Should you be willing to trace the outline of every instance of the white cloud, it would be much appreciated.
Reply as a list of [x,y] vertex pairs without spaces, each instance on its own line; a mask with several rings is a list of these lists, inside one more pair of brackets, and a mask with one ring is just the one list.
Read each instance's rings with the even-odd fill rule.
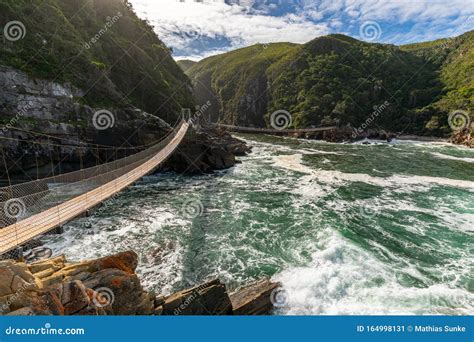
[[379,42],[401,43],[425,40],[459,34],[474,28],[474,20],[468,21],[461,30],[456,29],[471,16],[474,16],[474,2],[463,0],[387,0],[253,0],[205,0],[198,2],[191,0],[180,1],[176,0],[131,0],[139,15],[149,20],[162,40],[169,46],[173,47],[176,53],[176,57],[191,56],[196,59],[215,53],[258,43],[277,42],[286,42],[303,43],[322,35],[330,33],[348,32],[357,38],[360,25],[365,21],[377,21],[383,30]]
[[204,45],[205,38],[215,39],[220,37],[229,41],[229,47],[235,48],[259,43],[278,42],[287,42],[304,43],[318,36],[330,33],[329,25],[316,23],[295,14],[288,14],[279,17],[267,15],[260,11],[255,11],[241,5],[229,5],[221,1],[208,1],[204,3],[190,2],[178,2],[174,0],[160,0],[159,2],[146,0],[131,0],[132,4],[140,16],[148,18],[159,36],[167,45],[179,49],[184,49],[197,39],[201,39]]

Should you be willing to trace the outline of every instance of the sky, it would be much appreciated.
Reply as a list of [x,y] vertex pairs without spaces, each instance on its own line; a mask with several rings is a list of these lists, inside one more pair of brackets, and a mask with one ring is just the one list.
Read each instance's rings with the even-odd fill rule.
[[474,0],[278,0],[129,0],[140,17],[149,21],[162,41],[173,49],[173,57],[178,60],[185,59],[198,60],[216,54],[259,43],[284,42],[305,43],[319,36],[335,33],[342,33],[364,41],[395,44],[399,45],[456,36],[474,29]]

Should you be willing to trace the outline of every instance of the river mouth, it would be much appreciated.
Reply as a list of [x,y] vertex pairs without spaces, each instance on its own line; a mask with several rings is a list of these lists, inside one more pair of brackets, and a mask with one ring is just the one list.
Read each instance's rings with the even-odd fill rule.
[[447,144],[404,142],[361,144],[337,144],[267,136],[240,135],[253,147],[253,153],[241,158],[242,163],[226,171],[192,177],[171,173],[149,176],[106,203],[89,217],[76,220],[68,224],[63,235],[46,237],[45,241],[57,253],[65,253],[70,260],[97,257],[133,248],[140,256],[139,275],[146,288],[167,294],[213,277],[219,277],[232,289],[260,277],[270,277],[283,283],[285,302],[276,310],[276,314],[472,314],[474,307],[474,280],[470,271],[473,265],[474,189],[474,151]]

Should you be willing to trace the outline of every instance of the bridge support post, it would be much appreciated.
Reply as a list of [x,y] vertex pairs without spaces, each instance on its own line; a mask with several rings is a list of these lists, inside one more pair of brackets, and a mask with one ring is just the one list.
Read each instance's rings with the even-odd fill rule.
[[21,247],[17,247],[9,252],[1,256],[0,260],[5,259],[12,259],[17,260],[22,258],[23,256],[23,247],[19,246]]
[[64,232],[64,228],[61,224],[61,226],[57,226],[59,227],[55,228],[54,233],[58,235],[63,234]]

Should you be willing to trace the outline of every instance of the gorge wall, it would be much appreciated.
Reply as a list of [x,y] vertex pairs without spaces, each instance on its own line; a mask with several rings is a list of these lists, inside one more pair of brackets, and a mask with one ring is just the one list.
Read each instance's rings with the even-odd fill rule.
[[291,128],[307,128],[313,126],[349,125],[355,129],[360,127],[402,133],[445,136],[458,129],[456,120],[450,120],[451,113],[456,112],[464,117],[465,129],[472,121],[471,112],[474,107],[474,30],[457,37],[404,46],[369,43],[339,34],[320,37],[302,45],[284,43],[257,45],[206,58],[197,63],[180,62],[193,82],[197,102],[210,100],[213,104],[210,115],[211,121],[250,127],[270,127],[270,115],[277,110],[285,110],[291,114]]

